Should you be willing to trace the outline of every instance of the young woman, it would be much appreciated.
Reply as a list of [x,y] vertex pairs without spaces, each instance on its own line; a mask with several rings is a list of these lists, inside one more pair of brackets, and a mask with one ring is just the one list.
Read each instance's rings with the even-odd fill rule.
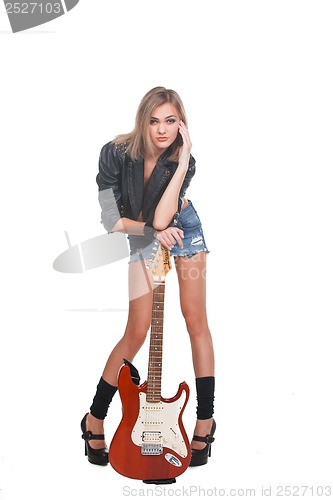
[[129,134],[117,136],[114,140],[104,145],[101,151],[97,179],[103,224],[108,232],[120,231],[128,234],[130,246],[129,281],[129,313],[124,335],[111,352],[99,382],[90,410],[84,417],[81,423],[86,453],[90,462],[99,465],[108,465],[108,450],[105,442],[103,424],[111,401],[117,389],[117,375],[124,358],[131,362],[143,344],[150,326],[152,309],[152,290],[147,281],[146,268],[141,264],[151,253],[155,243],[159,242],[169,250],[175,261],[180,291],[180,304],[189,334],[192,353],[197,395],[197,418],[191,445],[191,466],[203,465],[208,461],[216,425],[213,418],[215,381],[214,374],[214,351],[206,313],[206,287],[205,278],[207,250],[200,220],[192,202],[185,198],[185,193],[195,172],[195,161],[191,154],[191,143],[185,111],[181,99],[175,91],[160,86],[149,91],[143,98],[138,108],[134,130]]

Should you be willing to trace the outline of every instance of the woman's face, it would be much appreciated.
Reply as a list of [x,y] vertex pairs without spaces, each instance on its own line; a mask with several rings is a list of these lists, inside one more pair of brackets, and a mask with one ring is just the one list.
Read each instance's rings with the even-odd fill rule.
[[149,136],[158,154],[160,154],[170,146],[175,140],[179,130],[180,117],[176,108],[170,103],[166,103],[153,109],[149,124]]

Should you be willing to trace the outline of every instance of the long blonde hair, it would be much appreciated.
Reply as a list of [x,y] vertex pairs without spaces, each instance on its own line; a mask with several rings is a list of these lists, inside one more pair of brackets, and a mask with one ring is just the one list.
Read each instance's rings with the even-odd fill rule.
[[[149,125],[153,110],[158,106],[167,103],[172,104],[178,111],[180,119],[187,125],[187,119],[184,107],[180,96],[173,90],[162,87],[156,87],[147,92],[141,101],[136,114],[135,127],[131,133],[118,135],[112,142],[116,144],[126,144],[126,151],[133,160],[143,159],[146,156],[153,156],[154,149],[149,134]],[[174,161],[178,161],[179,153],[179,149],[183,143],[179,133],[177,138],[169,148],[170,149],[169,160]]]

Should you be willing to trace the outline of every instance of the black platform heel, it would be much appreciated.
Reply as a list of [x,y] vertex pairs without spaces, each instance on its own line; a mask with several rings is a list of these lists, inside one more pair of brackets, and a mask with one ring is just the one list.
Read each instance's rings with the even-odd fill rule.
[[103,466],[108,465],[109,461],[108,454],[108,448],[104,448],[96,449],[92,448],[89,444],[90,440],[105,440],[105,434],[92,434],[91,431],[87,431],[86,427],[86,423],[88,412],[83,418],[81,422],[81,428],[83,433],[82,438],[85,442],[85,456],[87,456],[90,463]]
[[203,465],[207,463],[208,459],[211,455],[211,445],[215,439],[213,436],[215,432],[216,428],[216,423],[214,419],[213,422],[210,434],[206,435],[205,437],[194,435],[193,438],[194,441],[203,442],[207,443],[203,449],[199,450],[195,449],[191,449],[191,460],[189,465],[190,467]]

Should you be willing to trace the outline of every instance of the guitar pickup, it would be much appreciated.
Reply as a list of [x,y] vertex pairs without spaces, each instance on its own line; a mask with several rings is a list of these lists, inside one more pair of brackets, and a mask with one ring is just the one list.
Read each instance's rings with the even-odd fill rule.
[[156,432],[152,431],[146,431],[142,433],[142,438],[141,455],[159,455],[163,453],[162,444],[161,445],[162,436],[161,432],[157,431]]
[[142,442],[145,443],[161,443],[162,436],[160,431],[144,431],[142,434]]

